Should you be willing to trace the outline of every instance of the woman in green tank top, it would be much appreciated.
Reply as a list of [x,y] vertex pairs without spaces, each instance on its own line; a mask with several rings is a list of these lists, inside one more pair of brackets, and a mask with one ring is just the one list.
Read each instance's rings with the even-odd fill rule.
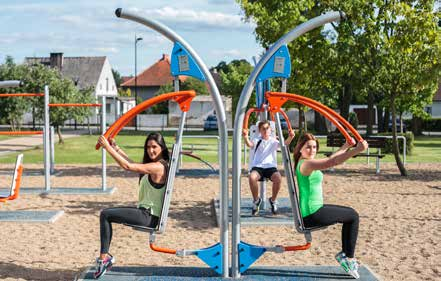
[[303,220],[306,227],[321,227],[339,223],[343,223],[342,232],[342,249],[335,257],[342,267],[355,278],[359,279],[358,268],[358,264],[354,256],[359,224],[359,217],[357,212],[353,208],[327,204],[323,204],[323,193],[322,189],[323,177],[321,170],[327,169],[342,163],[348,159],[365,150],[368,146],[366,141],[357,144],[356,148],[350,149],[352,145],[346,143],[336,152],[329,157],[324,159],[315,159],[317,153],[319,148],[319,143],[312,134],[306,133],[299,140],[294,150],[294,158],[296,175],[299,187],[300,207]]
[[144,154],[142,163],[136,163],[130,160],[127,155],[112,139],[109,142],[104,136],[100,136],[98,141],[104,149],[108,152],[121,168],[139,174],[139,198],[137,207],[115,207],[102,210],[100,216],[100,232],[101,244],[100,255],[97,259],[96,270],[93,277],[98,278],[104,274],[107,269],[111,267],[115,260],[113,256],[109,254],[109,249],[112,236],[112,223],[127,224],[155,228],[158,223],[162,208],[168,171],[169,153],[162,134],[156,133],[150,133],[147,137],[144,146]]

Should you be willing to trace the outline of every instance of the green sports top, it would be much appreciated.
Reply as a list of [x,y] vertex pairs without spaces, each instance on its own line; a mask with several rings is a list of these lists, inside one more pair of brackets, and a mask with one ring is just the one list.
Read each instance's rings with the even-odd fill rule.
[[297,181],[299,186],[300,208],[301,213],[303,218],[316,212],[320,208],[323,206],[322,182],[323,178],[323,174],[320,170],[316,170],[312,172],[309,176],[305,176],[301,174],[300,169],[301,164],[305,160],[301,159],[296,167],[296,171]]
[[[139,199],[138,208],[143,207],[141,208],[149,209],[151,214],[155,216],[160,217],[162,211],[165,189],[166,191],[166,184],[156,184],[152,182],[150,176],[147,174],[141,178],[139,192]],[[163,163],[166,170],[168,170],[167,164]]]

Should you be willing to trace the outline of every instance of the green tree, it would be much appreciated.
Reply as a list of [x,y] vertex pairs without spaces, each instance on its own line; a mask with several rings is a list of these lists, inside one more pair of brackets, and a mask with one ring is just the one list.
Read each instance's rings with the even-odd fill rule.
[[[20,130],[21,126],[21,121],[24,114],[30,110],[32,104],[30,100],[39,98],[17,97],[11,97],[7,98],[0,98],[0,119],[4,122],[8,123],[13,131]],[[0,80],[21,80],[26,70],[25,66],[15,64],[12,57],[7,56],[4,64],[0,65]],[[20,87],[16,88],[0,88],[0,93],[16,93],[25,92],[25,87]]]
[[[424,105],[428,103],[435,92],[437,81],[440,76],[439,64],[440,52],[440,33],[436,26],[440,13],[434,9],[434,1],[404,1],[384,0],[368,1],[364,0],[346,1],[312,1],[308,0],[294,1],[244,1],[239,2],[245,13],[246,19],[255,21],[257,25],[255,31],[257,40],[265,47],[270,45],[295,26],[329,10],[340,10],[345,12],[349,18],[339,24],[332,24],[309,32],[289,45],[292,59],[293,74],[289,84],[289,89],[304,95],[310,94],[313,98],[332,106],[337,103],[342,116],[347,118],[349,103],[353,101],[353,95],[357,92],[357,101],[363,101],[363,97],[367,97],[369,109],[376,102],[392,113],[392,120],[396,119],[396,112],[410,111],[415,114],[422,114]],[[398,149],[394,149],[395,159],[402,175],[407,174],[398,153]],[[395,127],[393,131],[394,147],[398,148]],[[368,133],[372,131],[371,124],[368,124]],[[385,114],[387,123],[389,114]]]
[[[240,96],[242,90],[248,78],[251,73],[253,68],[250,63],[245,60],[233,60],[222,70],[219,71],[221,79],[221,88],[220,90],[223,95],[232,97],[232,111],[233,119],[234,121],[237,106]],[[255,96],[253,95],[249,103],[251,107],[255,106]]]

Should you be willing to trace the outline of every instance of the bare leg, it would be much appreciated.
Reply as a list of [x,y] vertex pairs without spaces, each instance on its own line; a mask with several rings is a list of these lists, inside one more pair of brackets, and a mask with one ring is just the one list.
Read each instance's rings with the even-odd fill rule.
[[277,198],[278,192],[280,191],[281,185],[281,180],[282,178],[280,173],[279,172],[275,172],[271,177],[271,181],[273,182],[272,187],[272,195],[271,200],[274,202]]
[[250,188],[254,201],[256,201],[259,197],[259,192],[258,181],[260,178],[260,176],[258,172],[254,171],[252,171],[249,176],[249,182]]

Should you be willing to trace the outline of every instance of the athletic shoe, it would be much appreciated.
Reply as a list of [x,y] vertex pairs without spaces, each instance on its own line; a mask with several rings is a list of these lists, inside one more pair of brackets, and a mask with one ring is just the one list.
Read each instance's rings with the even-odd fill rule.
[[344,252],[340,252],[336,254],[335,258],[345,271],[346,272],[356,279],[359,279],[358,267],[358,263],[355,259],[349,260],[346,256]]
[[271,207],[271,210],[274,215],[278,214],[278,202],[277,200],[273,201],[271,200],[273,199],[269,198],[269,202]]
[[349,266],[349,270],[348,273],[356,279],[359,279],[360,277],[359,272],[358,274],[358,269],[359,267],[358,262],[354,259],[348,261]]
[[252,213],[253,216],[257,215],[259,213],[260,207],[262,203],[262,199],[260,197],[259,199],[253,202]]
[[94,273],[94,278],[97,279],[104,275],[107,271],[108,270],[110,270],[115,261],[115,258],[111,255],[109,255],[106,259],[102,260],[99,258],[96,259],[96,270]]

